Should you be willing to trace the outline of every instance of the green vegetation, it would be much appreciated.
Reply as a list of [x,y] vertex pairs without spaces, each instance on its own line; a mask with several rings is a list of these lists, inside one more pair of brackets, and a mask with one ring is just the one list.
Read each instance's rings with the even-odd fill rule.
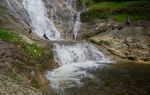
[[48,69],[49,68],[49,64],[41,63],[43,64],[39,64],[39,65],[38,68],[39,66],[39,71],[43,71]]
[[100,46],[105,46],[103,45],[109,46],[111,44],[110,41],[106,41],[102,40],[98,41],[98,42],[92,39],[88,39],[89,41]]
[[141,19],[146,20],[150,20],[150,16],[149,18],[150,12],[150,2],[147,0],[144,1],[138,0],[133,1],[129,0],[131,1],[123,0],[118,0],[118,1],[123,1],[121,2],[115,2],[116,0],[109,0],[109,1],[104,0],[98,1],[100,0],[87,0],[86,3],[88,7],[88,12],[82,14],[84,18],[85,17],[86,17],[85,20],[86,18],[85,22],[88,19],[98,18],[103,19],[105,19],[109,17],[113,17],[116,21],[123,21],[128,17],[130,17],[132,21],[133,20],[137,20]]
[[[45,55],[44,49],[36,45],[35,43],[31,44],[28,43],[22,40],[23,39],[16,34],[16,33],[8,31],[9,30],[1,29],[0,27],[0,39],[4,41],[12,43],[18,45],[22,48],[25,53],[26,53],[31,57],[36,60],[40,60],[38,59],[41,58],[42,55]],[[51,59],[49,59],[50,61],[53,57],[51,52],[50,52],[46,55]]]
[[31,82],[31,86],[38,89],[39,87],[40,89],[40,84],[39,83],[36,79],[32,79]]
[[103,31],[92,32],[88,33],[83,36],[83,38],[88,39],[86,38],[90,38],[99,34],[105,31],[106,30],[101,30]]
[[17,39],[17,35],[16,34],[12,32],[8,32],[8,30],[2,29],[0,29],[0,39],[4,41],[11,42],[15,42],[19,39]]
[[43,52],[44,52],[42,48],[38,47],[36,44],[32,44],[24,43],[26,44],[22,44],[24,45],[22,46],[25,52],[29,54],[31,57],[36,59],[42,56]]
[[16,73],[13,73],[11,76],[13,82],[17,83],[17,84],[21,83],[22,80],[21,79]]

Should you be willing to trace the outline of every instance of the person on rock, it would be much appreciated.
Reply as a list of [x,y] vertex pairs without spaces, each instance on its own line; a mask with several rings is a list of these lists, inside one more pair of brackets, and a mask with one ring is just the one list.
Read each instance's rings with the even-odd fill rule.
[[73,40],[75,40],[75,35],[73,33]]
[[126,25],[127,26],[129,27],[131,22],[130,23],[130,18],[128,17],[127,16]]
[[32,33],[32,28],[30,28],[29,31],[29,33]]
[[45,39],[49,39],[48,38],[44,32],[43,38],[44,37]]

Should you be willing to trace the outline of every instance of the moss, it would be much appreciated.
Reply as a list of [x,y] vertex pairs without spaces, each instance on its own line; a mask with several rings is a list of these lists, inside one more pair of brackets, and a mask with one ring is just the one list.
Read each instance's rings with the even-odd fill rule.
[[16,73],[13,73],[11,76],[12,81],[18,84],[21,83],[22,80],[21,79]]
[[114,15],[114,17],[113,17],[115,21],[120,22],[124,22],[128,19],[126,18],[129,17],[131,21],[135,21],[143,19],[141,20],[149,20],[150,18],[150,17],[146,16],[147,15],[143,16],[139,15],[135,15],[121,14],[116,14],[118,15]]
[[31,82],[31,86],[38,89],[39,87],[40,89],[40,84],[39,83],[36,79],[32,79]]
[[105,40],[96,41],[92,39],[89,39],[89,41],[100,46],[108,46],[112,43],[109,41],[103,41]]
[[47,70],[49,68],[49,64],[43,63],[41,64],[39,64],[38,68],[39,66],[39,71],[42,71],[40,72]]
[[18,39],[16,34],[12,32],[7,32],[9,31],[1,28],[0,29],[0,39],[4,41],[11,42],[17,42]]
[[48,53],[48,58],[52,60],[53,59],[53,55],[52,51]]
[[102,31],[92,32],[88,33],[83,36],[83,38],[88,39],[86,38],[90,38],[99,34],[105,31],[106,30],[100,30]]
[[86,35],[85,33],[84,38],[89,38],[97,35],[95,34],[97,33],[92,32],[87,34]]
[[98,45],[105,45],[109,46],[110,45],[110,41],[106,41],[100,40],[98,43]]

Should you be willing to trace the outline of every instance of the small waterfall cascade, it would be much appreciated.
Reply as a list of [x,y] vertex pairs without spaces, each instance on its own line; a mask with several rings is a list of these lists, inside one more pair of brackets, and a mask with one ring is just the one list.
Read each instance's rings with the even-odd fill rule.
[[83,85],[84,84],[80,81],[85,78],[96,79],[93,75],[85,71],[96,68],[101,67],[104,65],[99,63],[110,63],[111,61],[101,52],[93,46],[87,43],[77,43],[79,42],[75,43],[69,44],[63,43],[54,43],[53,52],[54,50],[54,56],[55,60],[59,63],[60,67],[52,71],[48,71],[47,78],[47,79],[51,81],[51,86],[57,91],[63,92],[63,90],[67,88],[79,86],[79,87]]
[[91,61],[102,61],[106,62],[109,61],[104,55],[103,53],[99,51],[93,46],[86,43],[74,43],[73,45],[71,44],[72,45],[67,45],[55,43],[54,46],[54,56],[56,61],[57,59],[57,61],[60,65],[61,66],[74,63],[81,63]]
[[67,39],[74,36],[74,41],[77,38],[78,34],[78,33],[80,30],[81,22],[80,18],[80,14],[85,11],[86,8],[85,7],[84,2],[81,8],[80,9],[76,8],[78,7],[76,6],[78,1],[76,0],[71,0],[61,1],[61,3],[62,3],[64,4],[60,4],[60,1],[61,0],[47,0],[47,1],[51,7],[51,21],[53,21],[59,25],[63,27],[63,33],[64,31],[63,35],[65,38],[66,39]]
[[85,11],[85,6],[83,2],[83,8],[79,10],[81,11],[78,11],[77,4],[77,0],[68,0],[66,4],[67,5],[67,9],[70,11],[69,20],[69,25],[66,36],[71,32],[71,33],[74,37],[75,41],[78,35],[79,30],[80,31],[81,22],[80,18],[80,14]]
[[28,14],[30,18],[30,24],[32,31],[39,35],[41,37],[43,37],[43,35],[47,35],[45,36],[50,40],[59,40],[61,39],[60,34],[56,28],[54,24],[48,17],[48,16],[45,6],[44,8],[44,4],[42,0],[23,0],[23,5],[25,9],[26,9]]

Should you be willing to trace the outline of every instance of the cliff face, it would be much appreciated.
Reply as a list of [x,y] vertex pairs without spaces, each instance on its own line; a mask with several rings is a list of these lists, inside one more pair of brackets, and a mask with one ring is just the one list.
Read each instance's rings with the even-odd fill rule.
[[16,1],[18,0],[1,0],[0,3],[0,16],[1,14],[0,21],[0,27],[6,28],[11,30],[18,31],[18,32],[21,31],[26,31],[28,27],[28,22],[27,24],[28,19],[27,18],[27,14],[24,12],[26,11],[21,8],[18,7],[22,7],[20,3],[18,2]]

